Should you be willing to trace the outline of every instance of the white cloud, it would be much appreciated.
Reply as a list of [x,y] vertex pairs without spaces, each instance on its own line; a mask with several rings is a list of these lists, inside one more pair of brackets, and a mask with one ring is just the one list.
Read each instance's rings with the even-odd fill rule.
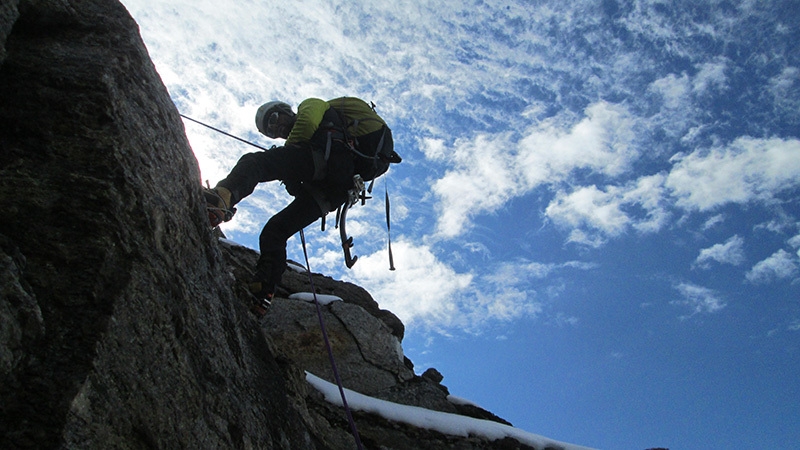
[[604,192],[595,186],[581,187],[568,194],[560,191],[545,211],[548,217],[561,226],[572,228],[569,241],[594,247],[604,244],[607,239],[619,236],[630,228],[643,233],[659,231],[670,217],[663,200],[663,175],[643,176],[623,186],[608,186]]
[[650,89],[655,92],[659,93],[663,98],[666,107],[672,109],[683,109],[690,100],[689,96],[692,90],[691,83],[688,76],[684,74],[679,77],[673,74],[668,75],[651,83]]
[[649,126],[662,134],[691,146],[694,141],[705,136],[714,125],[708,122],[708,110],[704,103],[724,93],[729,87],[727,72],[731,61],[723,57],[718,57],[695,65],[696,72],[692,76],[685,71],[679,74],[671,73],[664,75],[647,85],[647,92],[655,95],[647,95],[648,99],[653,96],[655,101],[650,104],[651,108],[658,106],[657,113],[648,117]]
[[665,225],[670,216],[664,197],[664,183],[665,177],[661,174],[649,176],[644,176],[635,181],[621,188],[619,191],[624,204],[638,207],[643,212],[635,217],[633,212],[627,213],[632,217],[633,227],[640,232],[657,232]]
[[754,283],[767,283],[776,280],[784,279],[794,277],[798,272],[798,263],[797,258],[782,248],[769,257],[757,263],[746,275],[747,280]]
[[420,145],[420,149],[428,159],[435,160],[443,160],[448,156],[448,152],[443,139],[429,138],[422,138]]
[[773,107],[777,115],[786,117],[790,117],[795,114],[800,110],[800,75],[800,69],[792,66],[787,66],[782,69],[780,74],[770,79],[768,85],[773,98]]
[[717,61],[697,65],[698,72],[692,81],[692,86],[695,93],[702,94],[714,89],[724,89],[727,82],[727,77],[725,71],[729,62],[726,58],[722,58]]
[[[346,92],[375,99],[381,110],[393,117],[414,116],[415,126],[432,132],[416,142],[426,158],[444,165],[444,175],[430,185],[438,201],[437,235],[446,239],[469,231],[473,216],[493,212],[542,185],[562,186],[577,168],[612,179],[626,175],[640,155],[636,133],[639,122],[624,105],[598,101],[585,107],[583,117],[576,119],[566,110],[525,128],[523,124],[545,115],[521,112],[515,116],[489,118],[515,124],[517,132],[479,133],[469,136],[433,115],[453,109],[475,120],[499,114],[496,109],[475,104],[474,95],[505,100],[504,96],[517,97],[515,84],[543,66],[549,51],[544,45],[533,55],[518,43],[547,43],[547,36],[530,29],[501,42],[480,34],[462,34],[481,23],[474,15],[459,14],[465,7],[455,4],[436,15],[429,14],[438,7],[432,3],[372,5],[370,22],[358,23],[362,8],[347,4],[255,7],[239,5],[219,11],[215,2],[158,2],[129,0],[125,3],[135,14],[157,66],[176,102],[189,114],[237,134],[272,145],[253,131],[253,112],[262,101],[279,98],[295,104],[307,96],[334,96]],[[593,200],[605,208],[592,216],[576,209],[585,227],[574,231],[572,240],[598,242],[630,228],[643,232],[660,230],[668,217],[660,194],[651,188],[637,191],[631,186],[603,187],[600,183]],[[215,181],[223,177],[242,153],[252,150],[187,124],[187,130],[205,178]],[[698,64],[695,77],[667,75],[650,87],[678,106],[692,94],[724,86],[727,60],[719,59]],[[559,79],[537,77],[529,82],[546,93],[562,90]],[[637,70],[626,54],[613,54],[614,73]],[[531,19],[545,24],[560,17],[558,10],[538,10]],[[546,111],[542,98],[525,98],[528,111]],[[655,22],[639,31],[650,35],[668,30]],[[297,53],[296,47],[326,47],[326,52]],[[559,70],[577,70],[569,60],[558,60]],[[644,208],[647,217],[632,216],[631,208]],[[588,194],[589,187],[578,185],[574,195]],[[473,45],[455,36],[479,39]],[[342,23],[359,24],[343,31]],[[193,30],[191,34],[172,32],[176,29]],[[522,11],[506,11],[513,18]],[[297,30],[293,23],[308,24]],[[426,39],[406,39],[414,34]],[[457,55],[472,55],[462,61]],[[262,45],[278,41],[282,45]],[[281,21],[268,20],[281,15]]]
[[419,321],[446,327],[456,324],[463,318],[462,310],[467,299],[474,298],[472,283],[474,275],[467,273],[458,273],[451,267],[440,261],[428,247],[419,246],[407,241],[393,242],[393,252],[395,263],[399,269],[395,271],[388,271],[384,251],[360,257],[353,269],[353,276],[359,284],[369,291],[382,308],[393,311],[407,326]]
[[740,265],[745,262],[745,257],[743,247],[744,239],[737,235],[735,235],[722,244],[716,244],[711,247],[701,250],[695,261],[695,265],[701,268],[706,269],[710,268],[710,262],[715,261],[722,264]]
[[476,291],[475,305],[471,307],[468,313],[469,321],[466,325],[470,330],[476,330],[489,318],[496,320],[507,321],[525,316],[534,317],[541,313],[542,306],[529,291],[513,286],[494,286],[489,290],[482,290]]
[[454,237],[471,228],[469,218],[477,213],[493,211],[502,205],[511,197],[517,193],[519,189],[513,169],[513,157],[508,150],[513,146],[508,140],[498,136],[491,138],[485,135],[479,135],[471,142],[457,141],[450,154],[456,169],[448,171],[442,178],[433,183],[431,189],[439,199],[439,215],[437,230],[443,236]]
[[[477,278],[475,284],[480,287],[476,292],[475,304],[468,305],[465,314],[469,319],[468,328],[476,329],[488,320],[501,320],[506,321],[524,317],[535,317],[543,312],[543,302],[538,300],[539,292],[532,287],[532,280],[545,280],[553,273],[571,269],[580,270],[591,270],[597,268],[595,264],[576,261],[572,261],[564,263],[542,263],[526,261],[504,262],[492,268],[490,272]],[[548,287],[544,285],[542,289],[547,295],[552,295]],[[578,319],[572,318],[565,323],[576,324]],[[541,282],[537,282],[537,289]]]
[[549,323],[557,327],[562,328],[566,326],[575,327],[580,323],[580,319],[574,316],[570,316],[563,313],[557,313],[555,317],[550,320]]
[[785,97],[788,91],[797,84],[800,77],[800,69],[793,67],[785,67],[780,74],[772,78],[769,83],[771,91],[775,97]]
[[725,221],[726,217],[724,214],[718,214],[713,216],[706,220],[702,228],[705,232],[706,231]]
[[570,241],[597,247],[605,241],[601,238],[589,235],[582,229],[587,226],[600,231],[602,235],[616,236],[622,233],[629,223],[629,219],[620,207],[620,199],[610,193],[601,191],[594,186],[581,188],[569,194],[559,193],[547,208],[545,213],[557,224],[575,229],[570,237]]
[[678,155],[672,159],[675,163],[666,180],[666,185],[677,199],[675,204],[688,210],[706,211],[728,203],[747,203],[753,201],[770,201],[781,191],[797,185],[800,178],[800,140],[739,138],[727,148],[715,148],[708,151],[698,151],[686,156]]
[[477,214],[495,211],[512,198],[519,197],[544,184],[552,184],[565,181],[575,169],[587,169],[593,172],[612,177],[623,174],[638,157],[638,152],[633,145],[633,121],[622,106],[601,102],[586,107],[584,119],[566,128],[556,119],[548,120],[527,130],[527,135],[518,142],[514,142],[511,135],[477,135],[471,141],[458,140],[448,152],[443,150],[441,141],[429,140],[425,143],[426,155],[437,159],[448,154],[453,168],[433,184],[432,189],[439,199],[438,234],[447,237],[453,237],[471,229],[470,218]]
[[679,111],[685,113],[693,109],[694,96],[712,94],[714,90],[722,90],[726,88],[728,79],[725,73],[730,62],[727,58],[717,58],[710,62],[700,63],[695,66],[697,73],[691,77],[685,73],[679,76],[675,74],[669,74],[651,83],[649,87],[650,91],[660,94],[666,108]]
[[726,307],[727,305],[717,292],[711,289],[689,283],[681,283],[675,286],[675,289],[679,291],[684,298],[681,300],[673,301],[672,304],[689,306],[693,312],[689,316],[702,313],[714,313],[719,311]]
[[792,232],[800,225],[794,217],[790,216],[782,211],[778,210],[774,216],[774,217],[767,221],[759,223],[754,226],[754,230],[766,230],[772,233],[781,234]]
[[527,261],[507,262],[493,267],[485,274],[459,273],[439,259],[430,248],[404,241],[392,245],[397,271],[387,271],[385,251],[360,257],[350,274],[352,279],[369,291],[382,308],[392,311],[408,326],[418,326],[440,331],[456,327],[468,331],[477,331],[488,321],[507,321],[525,317],[535,317],[542,312],[542,304],[537,298],[538,294],[531,286],[531,280],[543,280],[555,272],[565,270],[591,270],[596,268],[595,264],[576,261],[557,264],[545,264]]
[[565,118],[556,118],[544,121],[528,129],[525,136],[519,143],[517,163],[515,167],[522,172],[525,185],[530,189],[544,183],[561,181],[576,169],[588,169],[596,173],[613,177],[624,173],[639,156],[639,150],[633,145],[634,137],[635,119],[624,106],[605,102],[598,102],[587,106],[584,112],[585,117],[575,124],[563,123]]

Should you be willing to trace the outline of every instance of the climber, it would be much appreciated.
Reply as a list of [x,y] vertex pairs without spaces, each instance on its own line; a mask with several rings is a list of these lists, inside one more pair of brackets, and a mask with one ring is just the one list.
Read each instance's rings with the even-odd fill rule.
[[249,289],[258,300],[251,310],[259,317],[264,315],[286,267],[286,244],[290,237],[329,212],[335,210],[348,199],[348,192],[353,186],[354,175],[359,174],[364,180],[370,180],[385,172],[390,162],[401,162],[394,150],[391,131],[373,109],[362,100],[350,96],[327,101],[310,97],[299,104],[296,115],[289,104],[278,101],[267,102],[258,109],[255,120],[259,132],[273,139],[285,139],[284,145],[267,150],[243,155],[228,175],[213,188],[204,190],[212,227],[231,219],[235,211],[234,205],[252,193],[258,183],[279,180],[283,182],[288,193],[294,197],[293,201],[267,221],[259,237],[260,256]]

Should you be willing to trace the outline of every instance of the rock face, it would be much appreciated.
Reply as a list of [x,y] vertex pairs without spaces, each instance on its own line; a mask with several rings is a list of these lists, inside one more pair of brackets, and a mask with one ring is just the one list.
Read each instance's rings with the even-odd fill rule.
[[0,448],[273,448],[291,442],[312,447],[313,438],[298,423],[298,414],[289,405],[284,371],[270,354],[264,333],[237,305],[219,249],[205,226],[199,190],[199,171],[185,137],[179,117],[151,63],[132,20],[121,4],[107,1],[24,1],[2,2],[3,59],[0,68],[0,199],[8,217],[0,226],[0,265],[2,272],[0,407]]
[[[277,298],[268,317],[259,323],[247,312],[245,283],[256,257],[255,252],[220,241],[207,229],[198,169],[178,115],[144,48],[135,23],[121,4],[107,0],[3,0],[0,9],[0,197],[4,219],[0,224],[0,448],[138,449],[143,448],[340,449],[355,448],[342,412],[306,383],[303,369],[331,380],[313,304]],[[314,275],[318,291],[344,298],[322,309],[347,388],[399,403],[499,420],[484,410],[451,404],[435,370],[418,377],[402,353],[403,324],[359,287]],[[447,435],[391,422],[368,413],[354,414],[366,448],[528,448],[512,440],[493,441]],[[309,290],[307,274],[287,272],[282,284],[284,294]]]

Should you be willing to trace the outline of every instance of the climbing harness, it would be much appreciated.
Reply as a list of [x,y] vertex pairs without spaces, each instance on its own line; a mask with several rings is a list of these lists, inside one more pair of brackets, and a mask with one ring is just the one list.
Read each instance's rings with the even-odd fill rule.
[[300,236],[308,275],[312,293],[324,341],[335,380],[337,384],[348,421],[358,449],[363,450],[363,446],[354,420],[346,399],[343,385],[338,371],[330,341],[327,332],[320,304],[318,300],[309,261],[306,242],[303,231],[301,228]]

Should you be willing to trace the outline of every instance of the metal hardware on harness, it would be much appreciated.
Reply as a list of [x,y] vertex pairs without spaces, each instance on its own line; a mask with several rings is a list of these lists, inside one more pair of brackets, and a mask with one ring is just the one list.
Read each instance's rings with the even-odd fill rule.
[[338,216],[338,222],[346,266],[351,269],[359,257],[351,254],[351,249],[353,246],[353,238],[347,235],[345,222],[348,209],[361,199],[362,206],[367,199],[372,197],[367,197],[364,182],[360,175],[356,174],[353,178],[354,187],[348,191],[348,198],[344,205],[342,205],[341,212]]

